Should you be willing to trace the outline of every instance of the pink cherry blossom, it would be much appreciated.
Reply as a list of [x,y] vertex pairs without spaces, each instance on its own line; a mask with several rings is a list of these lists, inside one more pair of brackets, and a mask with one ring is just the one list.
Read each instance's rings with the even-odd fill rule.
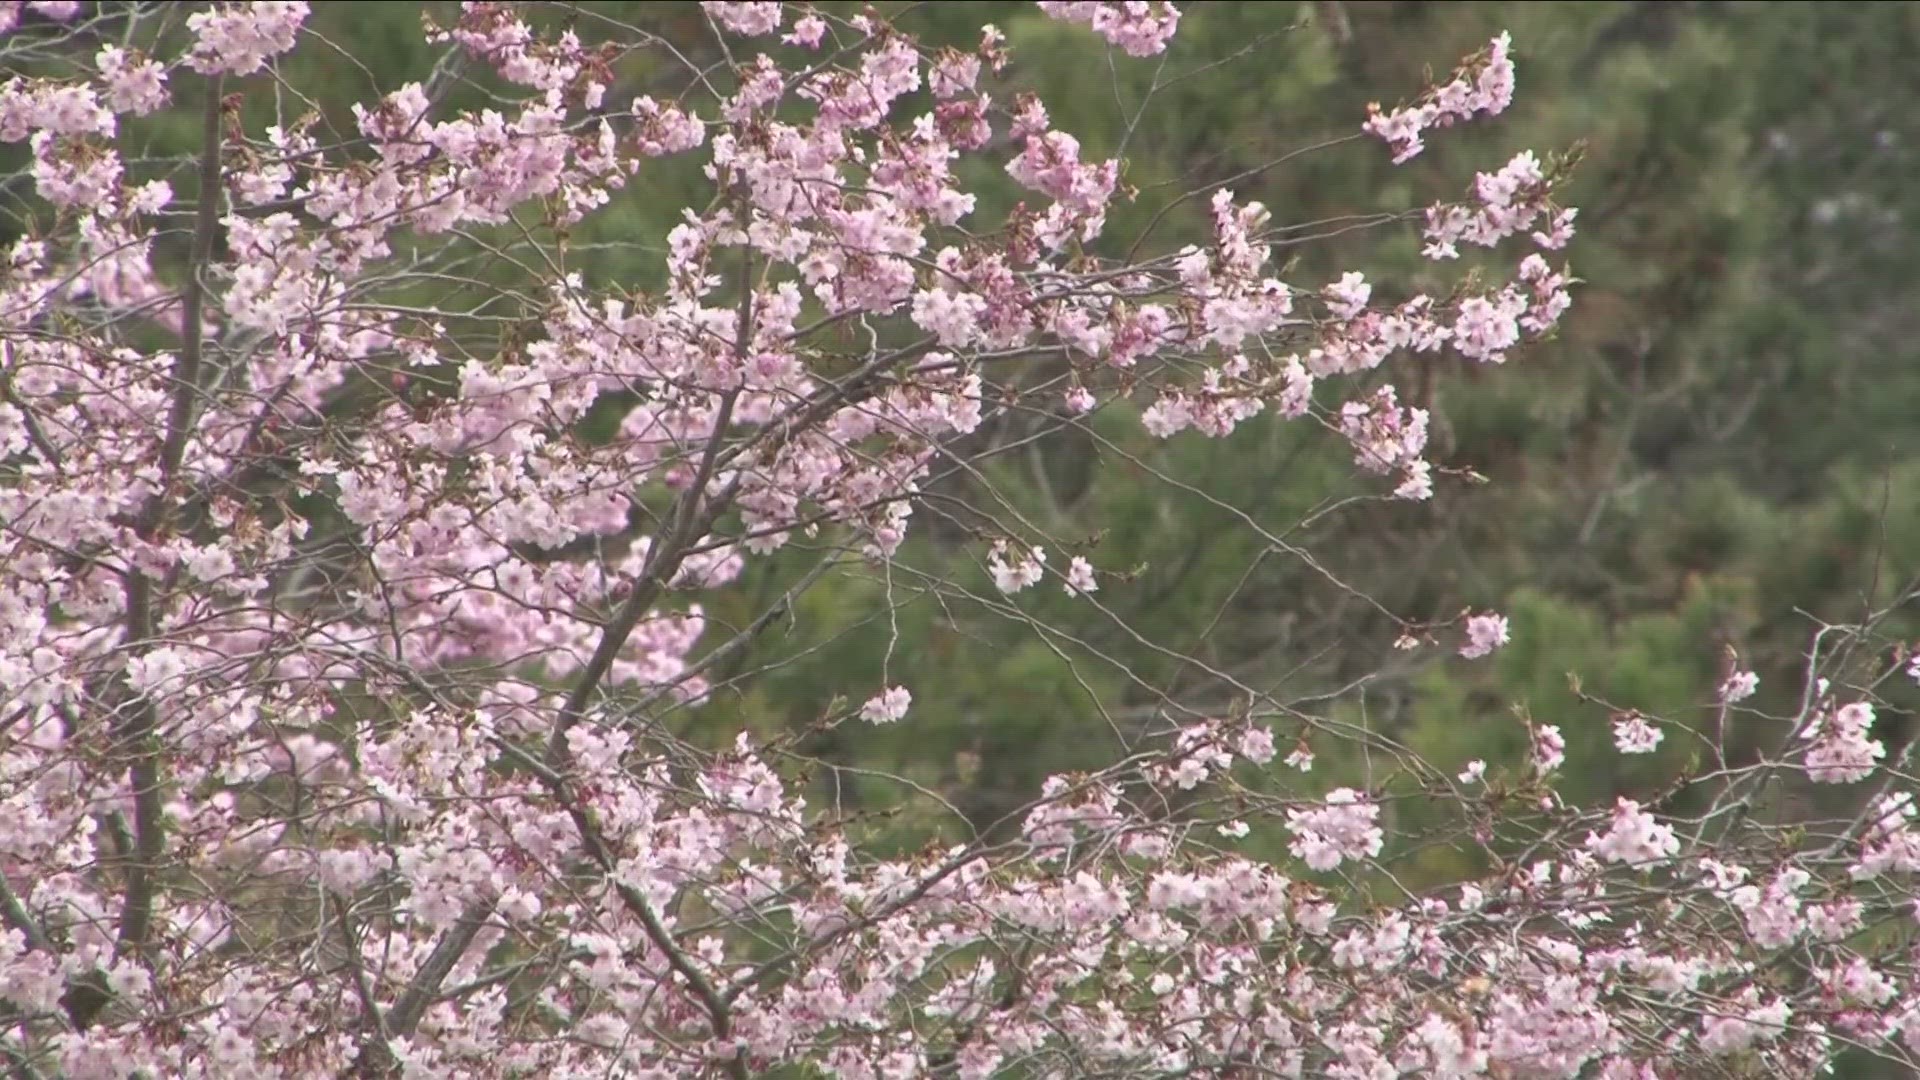
[[165,105],[168,101],[167,76],[163,66],[150,59],[131,55],[119,47],[109,45],[101,49],[95,60],[101,79],[106,85],[109,104],[115,111],[146,115]]
[[1855,702],[1816,717],[1803,733],[1802,738],[1812,743],[1806,751],[1806,764],[1809,777],[1820,783],[1853,783],[1868,777],[1886,753],[1883,742],[1867,737],[1875,718],[1874,706],[1865,702]]
[[904,718],[910,706],[912,698],[910,691],[906,687],[892,686],[867,701],[861,711],[862,718],[872,724],[894,723]]
[[1618,800],[1610,827],[1605,834],[1588,834],[1587,847],[1600,857],[1610,862],[1620,862],[1636,865],[1670,858],[1679,851],[1679,842],[1671,826],[1659,822],[1637,803],[1623,798]]
[[1543,776],[1558,769],[1565,761],[1565,739],[1557,725],[1543,725],[1533,729],[1532,746],[1530,760],[1535,771]]
[[1167,0],[1122,0],[1118,2],[1058,2],[1054,0],[1042,0],[1038,7],[1054,18],[1088,25],[1109,42],[1134,57],[1145,57],[1163,52],[1176,31],[1181,12]]
[[784,4],[776,2],[717,2],[713,0],[703,0],[702,7],[708,15],[732,32],[749,37],[771,34],[778,29],[782,21]]
[[1085,557],[1075,556],[1071,561],[1064,585],[1067,595],[1087,595],[1098,591],[1098,586],[1092,565]]
[[194,13],[187,18],[187,28],[196,35],[197,42],[187,61],[194,70],[207,74],[222,73],[245,76],[258,72],[270,58],[293,48],[297,33],[309,13],[309,5],[303,0],[261,0],[244,4],[220,4],[210,11]]
[[1498,115],[1511,103],[1514,86],[1514,66],[1510,57],[1511,37],[1503,32],[1482,53],[1456,72],[1453,81],[1429,91],[1419,105],[1386,112],[1373,105],[1364,130],[1386,141],[1394,152],[1394,164],[1401,164],[1419,154],[1424,147],[1421,134],[1428,128],[1448,126],[1479,114]]
[[1644,754],[1653,752],[1664,738],[1664,732],[1638,713],[1634,712],[1615,720],[1613,727],[1615,746],[1622,754]]
[[989,569],[996,587],[1003,593],[1017,593],[1039,581],[1046,558],[1046,549],[1039,547],[1023,547],[1016,551],[1007,541],[997,541],[990,554]]
[[828,29],[826,22],[817,16],[808,15],[796,20],[790,33],[782,37],[782,42],[811,49],[818,48],[824,39]]
[[1730,704],[1744,700],[1752,696],[1758,688],[1759,680],[1757,675],[1750,671],[1736,671],[1730,675],[1720,689],[1720,698]]
[[1485,657],[1508,643],[1510,639],[1508,619],[1497,613],[1491,612],[1470,617],[1466,629],[1466,638],[1459,650],[1459,655],[1469,660]]
[[1294,837],[1289,849],[1313,870],[1328,871],[1338,867],[1342,861],[1368,858],[1380,854],[1384,841],[1383,831],[1376,824],[1380,809],[1361,793],[1349,788],[1342,788],[1329,793],[1319,807],[1309,810],[1288,810],[1288,828]]

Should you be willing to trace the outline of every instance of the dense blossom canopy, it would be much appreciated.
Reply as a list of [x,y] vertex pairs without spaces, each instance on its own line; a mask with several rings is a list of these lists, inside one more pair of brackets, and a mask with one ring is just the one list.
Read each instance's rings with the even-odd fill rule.
[[[725,62],[669,92],[616,99],[609,59],[627,48],[682,56],[674,42],[484,1],[423,32],[444,60],[332,130],[309,114],[253,129],[238,101],[308,39],[302,1],[211,5],[150,55],[119,34],[154,13],[75,3],[0,4],[0,31],[58,34],[91,18],[113,30],[72,75],[12,75],[0,88],[0,141],[26,144],[46,228],[13,242],[0,276],[0,1043],[22,1076],[747,1077],[800,1062],[827,1076],[1691,1076],[1711,1067],[1807,1076],[1846,1046],[1920,1057],[1920,997],[1909,940],[1920,851],[1913,796],[1875,733],[1870,679],[1826,683],[1816,641],[1803,706],[1777,756],[1702,765],[1710,808],[1676,817],[1661,800],[1569,807],[1552,790],[1566,747],[1557,726],[1528,719],[1522,759],[1440,771],[1360,731],[1315,729],[1390,753],[1405,784],[1470,808],[1485,842],[1526,834],[1525,856],[1429,896],[1360,891],[1389,846],[1381,814],[1406,786],[1277,795],[1246,777],[1313,767],[1306,739],[1277,765],[1276,722],[1303,719],[1256,699],[1234,716],[1168,718],[1156,738],[1098,772],[1054,777],[1006,827],[896,859],[869,849],[857,822],[808,801],[788,748],[741,735],[718,753],[674,737],[657,712],[708,700],[712,670],[757,629],[711,626],[701,600],[793,542],[833,534],[877,566],[897,556],[934,469],[966,460],[969,434],[1005,411],[1127,409],[1156,437],[1223,436],[1263,414],[1324,429],[1383,499],[1442,498],[1428,415],[1379,373],[1448,356],[1497,365],[1551,332],[1568,307],[1574,210],[1554,201],[1565,163],[1522,151],[1411,221],[1435,267],[1486,248],[1494,268],[1425,294],[1366,279],[1293,280],[1275,263],[1275,212],[1210,186],[1211,243],[1162,252],[1108,235],[1124,172],[995,81],[1015,56],[991,25],[969,49],[923,46],[904,24],[772,2],[700,5]],[[712,194],[670,233],[657,293],[594,286],[569,267],[567,233],[659,158],[699,159]],[[1503,35],[1415,102],[1353,121],[1400,163],[1449,126],[1499,116],[1516,93],[1512,43]],[[1006,602],[1042,586],[1094,604],[1127,584],[1094,554],[1053,550],[1011,525],[976,545]],[[1181,13],[1169,2],[1039,4],[1136,59],[1176,48]],[[1782,775],[1872,789],[1854,819],[1794,833],[1749,818]],[[190,170],[158,175],[121,128],[156,111],[193,117],[201,147]],[[1509,644],[1507,619],[1484,611],[1406,638],[1469,663]],[[523,263],[541,294],[455,303],[477,247]],[[829,724],[913,724],[912,686],[856,685]],[[961,178],[985,161],[1029,197],[993,220]],[[512,91],[477,113],[442,105],[449,71],[478,72]],[[1668,733],[1657,717],[1619,716],[1618,750],[1646,753]],[[1280,830],[1293,861],[1271,865],[1235,852],[1251,828]],[[1734,669],[1718,692],[1723,723],[1754,682]],[[614,432],[589,439],[584,422],[612,409]]]

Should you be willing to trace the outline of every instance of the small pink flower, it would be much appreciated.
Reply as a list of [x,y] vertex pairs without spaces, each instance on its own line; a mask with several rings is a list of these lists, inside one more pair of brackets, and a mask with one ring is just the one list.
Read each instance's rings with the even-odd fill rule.
[[825,21],[816,16],[808,15],[796,21],[790,33],[783,36],[782,42],[811,49],[817,49],[823,40],[828,28]]
[[1653,752],[1664,737],[1664,733],[1636,712],[1614,722],[1615,747],[1623,754],[1644,754]]
[[727,29],[743,36],[762,36],[776,31],[781,24],[783,4],[778,2],[718,2],[710,0],[701,4],[706,13]]
[[995,543],[990,553],[989,570],[996,586],[1003,593],[1012,594],[1023,590],[1039,581],[1047,555],[1044,548],[1037,547],[1027,548],[1009,562],[1010,548],[1008,542],[1003,540]]
[[1072,559],[1064,586],[1066,593],[1070,596],[1086,595],[1099,591],[1093,568],[1088,560],[1077,556]]
[[861,715],[866,722],[877,725],[897,722],[905,717],[911,704],[912,696],[907,688],[894,685],[868,700],[862,708]]
[[1618,799],[1610,830],[1605,835],[1590,834],[1586,844],[1588,848],[1605,860],[1633,865],[1670,858],[1679,851],[1679,842],[1671,826],[1661,824],[1632,800]]
[[1466,638],[1459,650],[1459,656],[1470,659],[1485,657],[1509,642],[1509,624],[1506,618],[1495,612],[1471,617],[1466,628]]
[[1759,681],[1757,674],[1750,671],[1737,671],[1728,677],[1720,690],[1721,699],[1730,705],[1750,697],[1756,692]]
[[1380,808],[1362,793],[1350,788],[1342,788],[1329,793],[1321,805],[1313,809],[1288,811],[1288,829],[1294,836],[1289,850],[1315,871],[1328,871],[1338,867],[1342,861],[1377,856],[1383,848],[1384,834],[1376,824]]

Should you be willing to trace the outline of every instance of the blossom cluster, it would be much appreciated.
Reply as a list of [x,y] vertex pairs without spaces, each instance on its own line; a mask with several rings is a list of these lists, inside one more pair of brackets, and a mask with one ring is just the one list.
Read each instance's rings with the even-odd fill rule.
[[1511,35],[1502,32],[1488,47],[1455,72],[1453,80],[1428,90],[1416,104],[1387,111],[1371,104],[1364,130],[1388,143],[1396,165],[1412,159],[1424,150],[1423,132],[1432,128],[1444,128],[1480,115],[1493,116],[1504,112],[1512,102],[1515,86],[1515,69],[1511,56]]
[[1180,11],[1168,0],[1124,0],[1120,2],[1059,2],[1055,0],[1044,0],[1038,6],[1053,18],[1085,24],[1132,57],[1145,57],[1162,53],[1178,28]]

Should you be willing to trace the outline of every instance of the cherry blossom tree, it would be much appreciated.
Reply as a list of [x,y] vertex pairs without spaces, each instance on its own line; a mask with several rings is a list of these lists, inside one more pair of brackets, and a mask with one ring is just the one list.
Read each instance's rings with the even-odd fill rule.
[[[1688,739],[1700,758],[1670,789],[1605,806],[1570,806],[1554,793],[1565,744],[1553,719],[1522,716],[1523,756],[1442,769],[1383,733],[1196,663],[1235,706],[1203,712],[1170,700],[1101,770],[1053,777],[1010,819],[902,855],[881,849],[862,817],[812,802],[800,737],[690,739],[668,717],[725,725],[713,679],[815,583],[856,566],[891,569],[940,477],[976,470],[974,432],[1007,412],[1131,411],[1158,438],[1218,438],[1249,422],[1311,425],[1346,447],[1370,498],[1420,502],[1472,478],[1427,459],[1428,413],[1401,400],[1389,376],[1449,356],[1499,365],[1550,333],[1569,303],[1567,160],[1521,152],[1410,221],[1437,269],[1479,248],[1492,260],[1444,292],[1413,293],[1353,274],[1297,281],[1274,260],[1287,226],[1222,183],[1183,194],[1211,208],[1212,242],[1169,250],[1106,230],[1124,175],[1001,84],[1016,57],[991,25],[967,48],[924,46],[903,18],[775,3],[703,3],[700,40],[676,41],[583,7],[472,3],[421,31],[440,59],[336,129],[292,100],[257,128],[244,107],[296,50],[326,48],[297,0],[232,5],[4,3],[0,139],[31,151],[29,208],[0,273],[0,1044],[16,1077],[1497,1076],[1813,1075],[1845,1049],[1920,1060],[1912,879],[1920,860],[1911,772],[1874,735],[1876,688],[1912,674],[1871,613],[1813,638],[1797,711],[1751,711],[1752,678],[1731,656],[1707,726],[1617,710],[1621,754]],[[698,163],[709,195],[671,231],[655,292],[587,279],[570,235],[633,180],[677,158]],[[1452,126],[1497,118],[1516,89],[1504,35],[1412,102],[1352,118],[1355,138],[1404,163]],[[965,541],[1013,611],[1036,588],[1094,605],[1132,585],[1124,569],[1049,542],[1009,508]],[[1176,49],[1181,12],[1169,3],[1041,3],[1137,63]],[[702,602],[801,541],[832,552],[749,624],[711,625]],[[1400,652],[1474,664],[1513,636],[1497,612],[1401,621]],[[1401,886],[1394,860],[1421,843],[1493,851],[1492,872],[1433,891]],[[914,686],[853,683],[819,729],[914,723]],[[199,133],[186,165],[143,157],[128,126],[175,112]],[[1333,745],[1367,754],[1367,779],[1315,796],[1298,780]],[[641,53],[678,79],[616,102],[614,64]],[[990,218],[963,179],[988,165],[1027,200]],[[1843,814],[1786,812],[1779,793],[1814,786],[1856,791]],[[448,91],[469,77],[503,88],[492,109],[453,111]],[[1771,731],[1758,757],[1729,754],[1734,724]],[[1286,861],[1243,854],[1250,832],[1284,836]],[[1459,827],[1419,828],[1426,805],[1451,807]],[[534,287],[489,285],[502,266]]]

